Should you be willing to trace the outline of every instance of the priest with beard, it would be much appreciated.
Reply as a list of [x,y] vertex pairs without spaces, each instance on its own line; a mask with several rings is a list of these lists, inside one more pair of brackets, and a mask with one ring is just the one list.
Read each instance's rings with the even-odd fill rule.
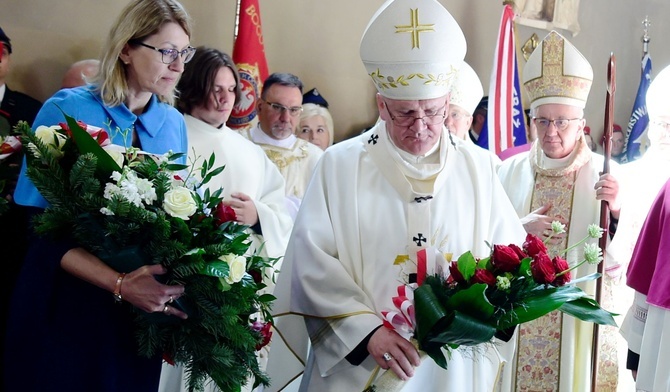
[[[406,382],[403,391],[491,391],[515,343],[485,344],[477,347],[452,350],[445,371],[429,358],[423,360],[407,337],[383,325],[382,311],[395,309],[392,300],[399,285],[417,272],[416,264],[409,262],[395,263],[396,256],[405,254],[414,259],[418,251],[429,249],[456,255],[469,251],[482,259],[490,254],[488,243],[523,243],[525,233],[497,177],[493,155],[473,144],[460,140],[450,141],[444,122],[448,112],[450,85],[465,56],[466,42],[460,26],[437,0],[396,0],[386,2],[375,14],[363,35],[360,47],[362,61],[377,90],[376,103],[381,120],[369,131],[328,148],[318,163],[296,219],[276,291],[277,301],[274,307],[277,334],[290,349],[274,351],[280,339],[275,338],[268,368],[273,382],[272,390],[281,389],[300,373],[302,364],[306,364],[299,389],[306,391],[362,391],[386,368]],[[397,28],[413,21],[431,27],[414,36]],[[306,335],[312,344],[309,353],[305,358]]]

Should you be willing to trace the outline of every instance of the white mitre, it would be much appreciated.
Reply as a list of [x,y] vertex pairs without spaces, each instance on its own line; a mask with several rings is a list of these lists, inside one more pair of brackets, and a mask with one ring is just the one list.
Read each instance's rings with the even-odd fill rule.
[[670,66],[665,68],[654,78],[647,91],[646,98],[646,104],[649,116],[649,117],[670,116],[670,101],[667,97],[670,90]]
[[566,104],[584,109],[593,80],[593,70],[586,58],[568,41],[556,31],[551,31],[541,42],[531,55],[523,69],[523,81],[529,96],[531,109],[544,104]]
[[388,99],[407,100],[418,100],[438,98],[448,94],[457,70],[462,64],[466,51],[465,37],[458,24],[448,11],[437,0],[389,0],[381,6],[372,18],[363,35],[360,47],[360,56],[379,93]]
[[460,68],[452,85],[450,95],[449,104],[458,105],[472,115],[477,107],[483,96],[484,92],[481,82],[476,73],[465,61]]

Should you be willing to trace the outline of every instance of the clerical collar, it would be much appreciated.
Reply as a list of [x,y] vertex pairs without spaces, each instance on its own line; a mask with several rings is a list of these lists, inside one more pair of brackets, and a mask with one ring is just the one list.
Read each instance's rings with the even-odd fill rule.
[[551,176],[563,176],[577,170],[592,159],[593,154],[587,145],[583,134],[581,139],[577,141],[575,148],[567,157],[558,159],[553,159],[546,156],[541,147],[541,142],[539,139],[535,141],[529,152],[529,158],[534,170],[542,175]]
[[250,134],[253,141],[260,144],[267,144],[283,148],[291,149],[297,141],[297,137],[293,134],[286,138],[280,140],[274,139],[267,135],[261,128],[260,124],[250,130]]
[[448,150],[448,146],[445,141],[444,132],[442,134],[438,143],[425,154],[421,156],[416,156],[406,152],[397,147],[390,138],[386,129],[386,124],[382,123],[377,125],[380,129],[380,133],[382,145],[386,145],[387,150],[389,154],[406,177],[419,180],[425,180],[435,178],[444,167]]

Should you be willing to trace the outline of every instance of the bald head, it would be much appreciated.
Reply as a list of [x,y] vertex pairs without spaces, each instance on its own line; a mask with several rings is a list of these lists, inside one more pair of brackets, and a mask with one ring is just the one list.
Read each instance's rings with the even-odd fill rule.
[[97,74],[99,67],[99,61],[94,59],[87,59],[73,63],[64,76],[61,84],[61,88],[70,88],[85,85],[88,80]]

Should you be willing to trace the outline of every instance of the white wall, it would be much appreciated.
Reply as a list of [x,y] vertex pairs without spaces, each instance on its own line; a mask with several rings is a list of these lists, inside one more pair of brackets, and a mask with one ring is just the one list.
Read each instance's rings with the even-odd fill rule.
[[[295,73],[304,81],[307,89],[317,87],[330,103],[335,122],[337,140],[353,135],[374,122],[377,115],[373,99],[374,89],[358,56],[359,41],[368,20],[384,0],[260,0],[260,6],[268,64],[271,72],[284,71]],[[8,81],[10,87],[30,94],[41,100],[48,98],[59,86],[62,74],[70,63],[83,58],[97,57],[99,46],[115,17],[126,4],[126,0],[0,0],[0,25],[12,40],[14,51],[12,56],[13,64]],[[575,37],[561,30],[586,57],[594,68],[595,78],[586,109],[587,122],[598,139],[602,131],[607,63],[611,51],[617,56],[617,80],[615,121],[626,127],[639,81],[641,51],[642,21],[647,14],[652,21],[650,50],[655,74],[670,62],[670,53],[663,44],[665,37],[670,37],[670,24],[664,22],[670,14],[670,3],[666,0],[582,0],[579,18],[582,31]],[[482,0],[440,0],[452,13],[464,31],[469,47],[466,59],[477,71],[487,91],[495,42],[502,9],[502,1]],[[196,22],[192,44],[213,46],[228,52],[232,51],[235,0],[183,0],[184,5]],[[522,44],[534,31],[541,39],[548,32],[518,25],[517,38]]]

